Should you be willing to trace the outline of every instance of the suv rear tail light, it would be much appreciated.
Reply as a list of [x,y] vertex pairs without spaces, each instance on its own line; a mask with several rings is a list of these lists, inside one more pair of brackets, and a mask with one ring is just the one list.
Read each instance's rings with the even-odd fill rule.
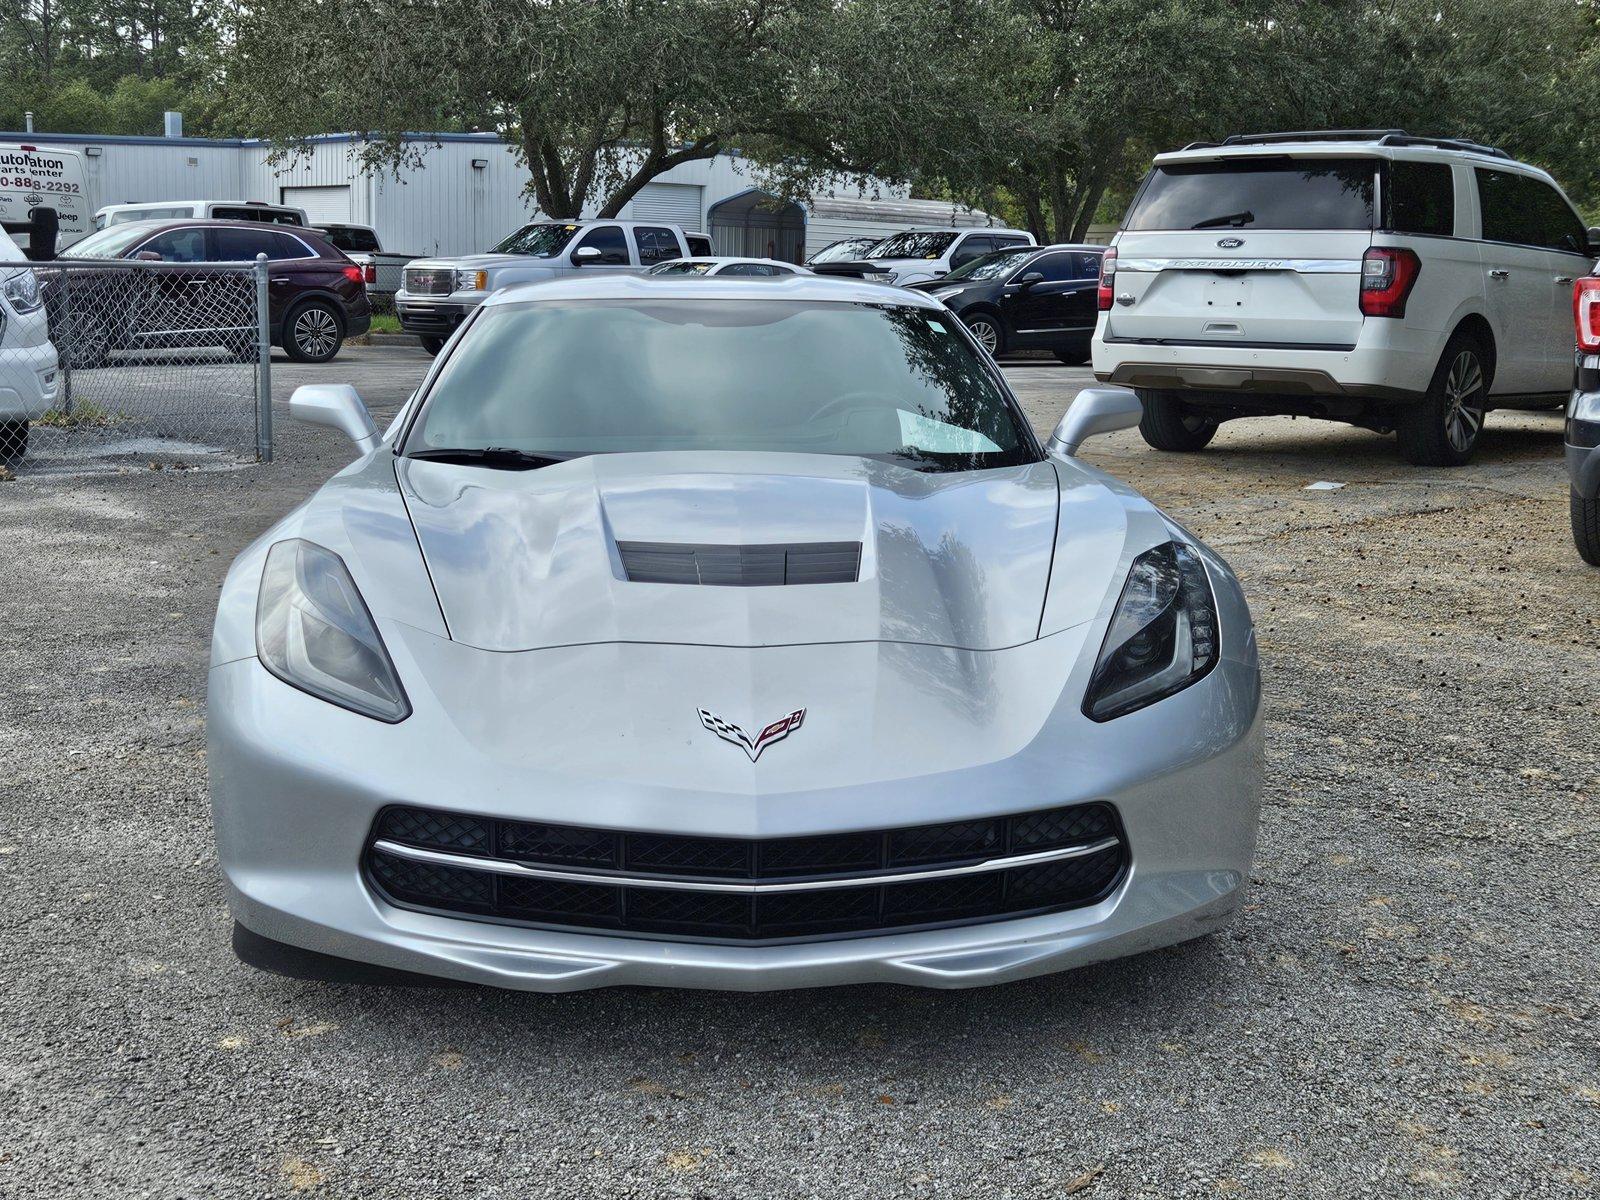
[[1117,252],[1114,247],[1107,249],[1103,257],[1097,293],[1097,310],[1102,311],[1109,311],[1113,305],[1114,277],[1116,268]]
[[361,266],[354,264],[350,264],[341,269],[344,276],[353,283],[362,284],[366,282],[365,274]]
[[364,281],[368,286],[376,284],[376,269],[375,264],[369,263],[364,266]]
[[1600,277],[1587,277],[1576,280],[1573,293],[1573,308],[1577,345],[1580,350],[1589,353],[1600,352]]
[[1405,316],[1407,300],[1420,274],[1421,264],[1415,252],[1406,248],[1371,247],[1363,255],[1360,300],[1360,309],[1364,316],[1400,318]]

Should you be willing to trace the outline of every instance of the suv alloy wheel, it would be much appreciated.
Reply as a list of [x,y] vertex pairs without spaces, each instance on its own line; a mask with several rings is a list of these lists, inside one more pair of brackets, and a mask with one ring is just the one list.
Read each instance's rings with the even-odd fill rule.
[[1414,465],[1444,467],[1465,465],[1473,455],[1481,436],[1487,408],[1486,398],[1489,382],[1482,349],[1472,337],[1458,333],[1448,344],[1425,397],[1402,414],[1398,429],[1400,449],[1407,460]]

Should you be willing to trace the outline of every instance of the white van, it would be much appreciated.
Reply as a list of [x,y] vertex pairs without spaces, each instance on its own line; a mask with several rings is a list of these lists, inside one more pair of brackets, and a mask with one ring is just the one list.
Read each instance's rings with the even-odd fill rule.
[[0,228],[25,241],[33,210],[52,207],[59,215],[58,247],[67,246],[93,231],[81,153],[77,151],[23,144],[0,144]]
[[30,421],[43,416],[55,403],[58,385],[58,355],[49,339],[43,298],[37,278],[17,244],[0,230],[0,465],[20,459],[26,451]]
[[151,220],[185,220],[196,219],[241,220],[297,226],[307,226],[307,214],[303,208],[268,203],[261,201],[185,201],[179,200],[121,204],[103,206],[94,213],[94,229],[99,230],[115,224]]

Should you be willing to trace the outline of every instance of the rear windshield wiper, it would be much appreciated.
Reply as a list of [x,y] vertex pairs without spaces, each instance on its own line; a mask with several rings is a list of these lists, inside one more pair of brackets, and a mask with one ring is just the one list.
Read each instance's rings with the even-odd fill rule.
[[1231,226],[1240,227],[1252,223],[1255,218],[1253,211],[1248,210],[1240,212],[1212,218],[1194,224],[1191,228],[1200,229]]
[[563,462],[563,458],[535,454],[508,447],[487,447],[483,448],[440,448],[419,450],[406,455],[412,459],[470,465],[501,470],[532,470]]

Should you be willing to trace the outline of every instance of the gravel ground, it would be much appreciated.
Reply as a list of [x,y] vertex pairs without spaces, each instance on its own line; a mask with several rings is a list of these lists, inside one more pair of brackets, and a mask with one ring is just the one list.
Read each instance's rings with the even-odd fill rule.
[[[338,436],[281,422],[278,462],[238,471],[24,476],[0,493],[0,1196],[787,1197],[1592,1195],[1600,1186],[1598,761],[1593,724],[1600,575],[1582,567],[1568,542],[1556,415],[1497,414],[1480,464],[1436,474],[1399,465],[1390,439],[1309,421],[1240,421],[1201,456],[1158,456],[1129,433],[1094,442],[1090,456],[1149,493],[1229,558],[1245,582],[1260,627],[1269,710],[1269,775],[1253,901],[1230,931],[1166,951],[1002,988],[949,994],[880,987],[751,996],[619,989],[567,996],[299,985],[237,964],[209,834],[203,750],[205,661],[214,594],[230,556],[347,459]],[[353,346],[330,368],[276,366],[279,391],[314,377],[356,382],[381,416],[403,399],[426,365],[419,350]],[[1046,431],[1088,373],[1032,363],[1009,368],[1034,421]]]

